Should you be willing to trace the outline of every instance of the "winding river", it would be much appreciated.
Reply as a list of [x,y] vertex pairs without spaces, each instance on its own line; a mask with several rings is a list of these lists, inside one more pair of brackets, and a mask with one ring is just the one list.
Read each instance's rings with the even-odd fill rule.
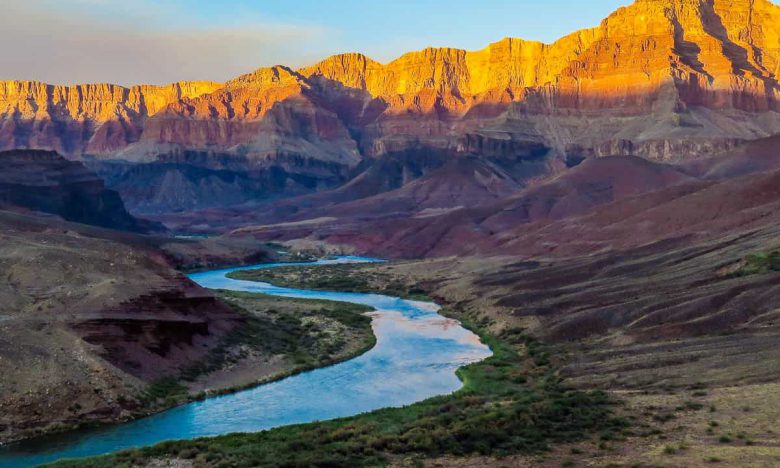
[[[64,458],[74,458],[103,454],[129,448],[149,445],[167,440],[214,436],[234,432],[252,432],[285,425],[349,416],[385,407],[399,407],[457,390],[462,385],[455,373],[457,368],[486,358],[492,353],[474,334],[460,326],[458,322],[439,315],[437,304],[374,294],[317,291],[278,287],[265,283],[229,279],[225,275],[236,270],[290,266],[291,263],[258,265],[190,274],[190,278],[203,287],[262,293],[285,297],[335,300],[367,305],[377,309],[371,314],[373,330],[377,338],[376,346],[362,355],[341,363],[292,376],[278,381],[235,393],[186,404],[158,414],[126,423],[42,438],[0,448],[0,467],[27,467]],[[299,264],[319,264],[373,262],[378,260],[348,256]]]

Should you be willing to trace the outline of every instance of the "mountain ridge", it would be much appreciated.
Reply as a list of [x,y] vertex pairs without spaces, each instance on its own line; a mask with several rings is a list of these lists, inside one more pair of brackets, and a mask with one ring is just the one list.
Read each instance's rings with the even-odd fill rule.
[[[506,112],[510,103],[522,103],[519,113],[553,112],[557,110],[620,109],[629,113],[658,111],[660,106],[680,110],[688,105],[755,112],[780,111],[780,89],[777,81],[780,68],[780,48],[778,44],[780,7],[766,0],[727,2],[719,0],[639,0],[612,13],[596,27],[576,31],[549,44],[508,37],[475,51],[444,47],[408,52],[384,65],[360,53],[338,54],[296,71],[284,66],[261,68],[222,84],[210,82],[180,82],[160,86],[142,85],[127,87],[99,84],[63,86],[26,81],[0,81],[0,103],[4,103],[3,125],[29,117],[32,110],[21,105],[26,101],[41,102],[43,89],[59,112],[64,110],[73,120],[102,124],[110,122],[135,123],[137,136],[125,127],[127,145],[147,131],[139,121],[176,106],[194,106],[195,119],[254,120],[264,118],[265,112],[250,112],[256,102],[238,99],[241,106],[229,106],[230,92],[249,86],[255,92],[268,93],[271,88],[299,87],[294,93],[272,94],[260,109],[312,91],[310,81],[323,80],[334,82],[355,92],[367,91],[369,100],[381,98],[382,115],[435,112],[444,117],[479,117],[481,104],[494,104]],[[105,131],[96,128],[81,152],[108,153],[118,150],[121,142],[104,134],[119,131],[114,123]],[[56,148],[56,142],[28,140],[30,146],[51,144],[56,150],[72,154],[80,152],[77,143]],[[229,107],[224,114],[198,110],[199,99]],[[116,108],[96,106],[95,101],[115,102]],[[7,130],[0,134],[0,144],[9,146]],[[370,102],[363,102],[362,118],[371,107]],[[674,83],[676,93],[667,88]],[[32,116],[43,110],[38,106]]]
[[[599,156],[630,155],[661,161],[676,161],[718,154],[746,142],[780,134],[780,7],[767,0],[639,0],[615,11],[595,27],[573,32],[550,44],[507,37],[476,51],[442,47],[409,52],[384,64],[358,53],[338,54],[297,70],[280,65],[261,68],[223,83],[189,82],[160,86],[81,85],[69,88],[30,82],[0,82],[0,149],[25,148],[53,149],[71,158],[154,163],[194,151],[210,155],[207,166],[228,156],[242,163],[244,172],[277,170],[312,181],[304,191],[328,187],[365,163],[385,155],[444,150],[452,155],[488,155],[497,161],[535,161],[542,153],[550,175],[573,160]],[[164,209],[149,200],[138,201],[153,212]],[[287,196],[284,186],[272,196]]]

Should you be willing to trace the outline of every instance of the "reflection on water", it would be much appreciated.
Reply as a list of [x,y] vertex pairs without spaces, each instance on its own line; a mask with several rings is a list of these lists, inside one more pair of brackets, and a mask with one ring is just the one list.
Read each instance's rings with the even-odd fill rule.
[[[277,287],[264,283],[235,280],[224,277],[228,272],[240,269],[271,268],[279,265],[252,266],[192,274],[190,278],[204,287],[266,293],[278,296],[346,301],[373,306],[372,326],[377,339],[377,345],[366,353],[349,361],[297,375],[251,389],[184,405],[156,415],[131,422],[88,431],[75,432],[10,446],[0,450],[0,466],[25,467],[58,459],[96,455],[173,439],[185,439],[236,432],[252,432],[284,425],[343,417],[390,406],[404,406],[433,396],[451,393],[462,386],[454,372],[458,367],[487,358],[491,352],[474,334],[461,327],[458,322],[437,314],[438,305],[373,294],[312,291]],[[364,262],[373,260],[356,257],[342,257],[337,259],[308,263]]]

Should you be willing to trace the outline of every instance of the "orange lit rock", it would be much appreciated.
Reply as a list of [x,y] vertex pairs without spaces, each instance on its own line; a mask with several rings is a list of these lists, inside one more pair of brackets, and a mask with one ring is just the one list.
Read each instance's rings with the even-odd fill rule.
[[52,86],[33,82],[0,82],[0,148],[23,147],[52,148],[67,154],[113,154],[128,158],[148,156],[175,148],[208,149],[245,154],[261,159],[278,154],[293,154],[354,166],[363,154],[377,154],[421,145],[458,150],[478,141],[494,146],[490,139],[542,142],[561,155],[576,149],[595,155],[629,153],[667,160],[684,148],[690,154],[711,152],[740,141],[780,133],[780,8],[767,0],[639,0],[610,14],[598,27],[575,32],[551,44],[507,38],[476,52],[442,47],[407,53],[384,65],[358,53],[336,55],[297,71],[281,66],[260,69],[225,83],[179,83],[166,86],[138,86],[127,88],[111,85]]

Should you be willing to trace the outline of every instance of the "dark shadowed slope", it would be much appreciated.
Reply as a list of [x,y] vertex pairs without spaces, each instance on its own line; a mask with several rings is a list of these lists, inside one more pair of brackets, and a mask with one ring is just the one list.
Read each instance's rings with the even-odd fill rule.
[[491,202],[506,197],[528,183],[529,179],[551,172],[548,161],[541,156],[531,159],[496,159],[478,155],[426,149],[419,149],[385,155],[367,160],[356,169],[348,183],[334,189],[290,198],[260,197],[241,206],[162,214],[153,217],[175,230],[189,232],[222,232],[244,226],[297,222],[331,217],[361,219],[400,217],[437,214],[448,210]]
[[780,169],[780,135],[748,142],[728,151],[710,158],[695,160],[683,165],[683,170],[698,177],[709,179],[720,179],[731,178],[758,172],[770,171]]
[[0,205],[21,207],[33,211],[57,215],[66,220],[121,230],[137,232],[147,232],[151,230],[163,230],[162,226],[136,218],[128,213],[118,192],[105,188],[103,181],[80,162],[70,161],[53,152],[30,150],[0,151]]

